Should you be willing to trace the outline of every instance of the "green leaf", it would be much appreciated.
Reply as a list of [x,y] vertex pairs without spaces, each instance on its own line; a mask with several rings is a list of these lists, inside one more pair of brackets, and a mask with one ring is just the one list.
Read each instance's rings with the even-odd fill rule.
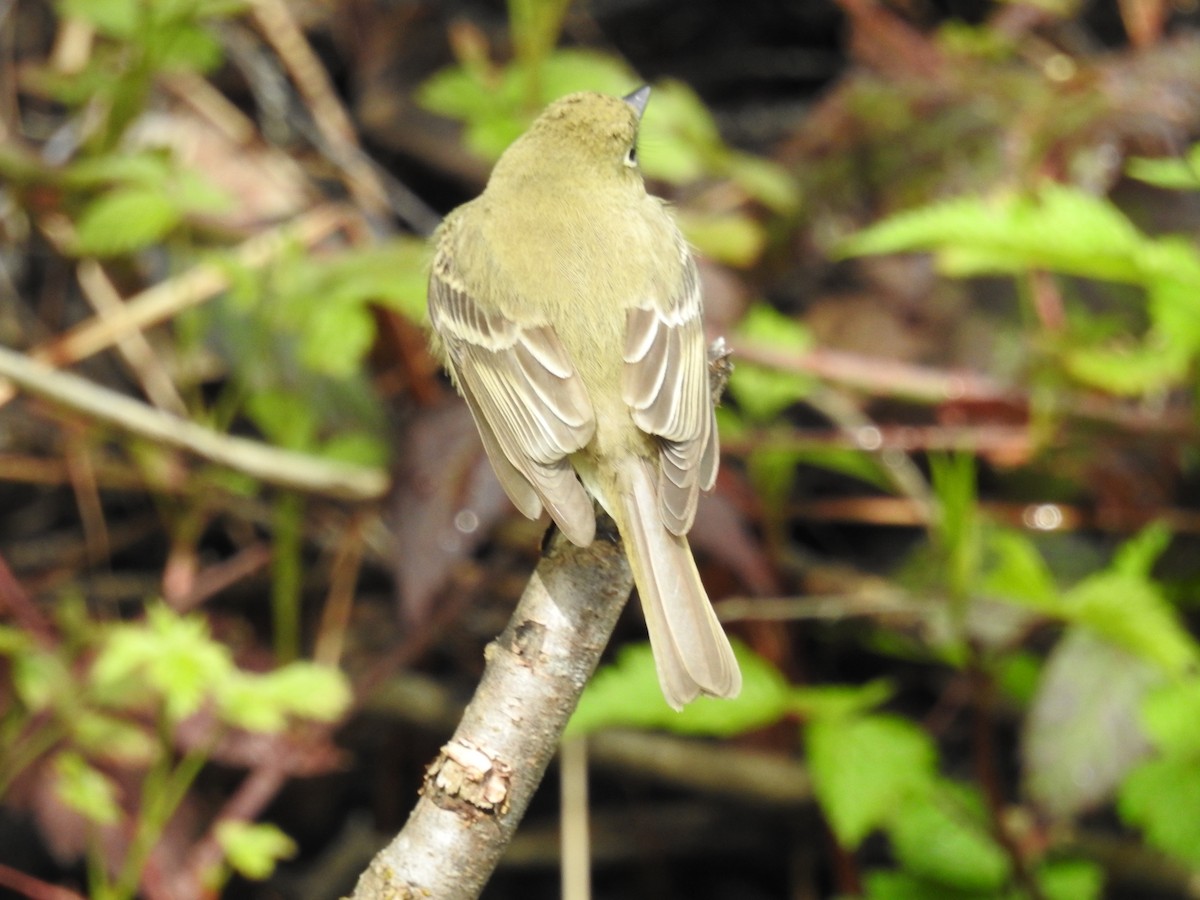
[[1088,577],[1068,591],[1063,597],[1063,608],[1068,619],[1088,626],[1092,631],[1141,658],[1155,663],[1169,674],[1180,675],[1198,660],[1197,644],[1180,621],[1176,612],[1164,598],[1158,585],[1144,578],[1113,571],[1105,571]]
[[826,718],[847,717],[868,712],[890,699],[895,691],[894,686],[886,680],[877,679],[862,685],[827,685],[792,689],[792,707],[796,714],[807,720]]
[[111,256],[134,251],[158,241],[178,225],[182,217],[181,211],[177,204],[161,190],[133,186],[115,189],[101,196],[86,206],[79,219],[74,252],[80,255]]
[[1158,668],[1077,626],[1070,629],[1049,656],[1022,734],[1023,779],[1026,791],[1046,813],[1059,818],[1068,818],[1106,803],[1123,778],[1148,753],[1148,745],[1137,724],[1144,695],[1164,677]]
[[1009,699],[1022,708],[1027,707],[1032,703],[1043,672],[1040,657],[1032,652],[1024,651],[1017,651],[1005,655],[992,664],[992,675],[997,686]]
[[1157,561],[1166,550],[1173,537],[1170,527],[1165,522],[1156,522],[1149,525],[1136,535],[1123,543],[1114,556],[1109,568],[1113,572],[1131,577],[1147,579]]
[[221,63],[223,56],[221,44],[205,27],[197,23],[173,22],[156,29],[153,41],[147,48],[156,67],[168,72],[194,72],[203,73],[211,71]]
[[972,791],[944,782],[936,791],[916,796],[900,806],[888,827],[888,832],[896,857],[908,873],[960,890],[995,893],[1004,886],[1011,874],[1011,865],[1007,854],[990,835],[982,802]]
[[34,643],[29,634],[14,627],[0,625],[0,655],[7,656],[16,656],[30,651],[33,647]]
[[111,825],[119,820],[121,813],[116,786],[112,780],[88,763],[80,754],[69,750],[58,753],[54,760],[55,792],[64,803],[97,825]]
[[735,641],[734,650],[742,670],[743,686],[740,696],[732,700],[701,697],[678,712],[671,709],[662,696],[649,643],[621,648],[615,664],[601,668],[586,689],[566,730],[565,737],[576,737],[606,728],[621,727],[668,730],[678,733],[725,737],[760,728],[780,720],[790,709],[790,688],[780,673],[768,662]]
[[844,255],[923,251],[935,251],[944,272],[959,275],[1016,272],[1039,268],[1099,279],[1136,283],[1145,280],[1140,256],[1150,243],[1112,203],[1069,186],[1046,181],[1033,196],[1005,194],[989,197],[960,197],[896,215],[847,239],[839,250]]
[[1186,680],[1162,686],[1148,695],[1142,707],[1142,723],[1156,747],[1165,755],[1192,757],[1200,761],[1200,728],[1195,727],[1200,720],[1200,681],[1194,676]]
[[1068,374],[1083,384],[1120,396],[1136,396],[1162,391],[1180,382],[1188,374],[1189,358],[1185,350],[1172,342],[1131,343],[1126,339],[1109,345],[1074,347],[1063,354],[1063,365]]
[[1038,883],[1046,900],[1099,900],[1104,895],[1105,877],[1104,869],[1094,862],[1083,860],[1057,860],[1046,863],[1039,867],[1035,874]]
[[804,464],[849,476],[884,491],[894,491],[894,483],[877,455],[859,450],[847,448],[827,447],[809,447],[795,450],[793,464]]
[[685,237],[701,253],[711,259],[734,267],[745,268],[756,262],[760,256],[765,244],[765,236],[762,226],[748,215],[737,213],[704,213],[682,209],[676,211],[676,218]]
[[876,870],[867,873],[864,880],[866,900],[998,900],[997,895],[981,895],[975,892],[959,891],[939,883],[920,878],[907,872]]
[[228,648],[213,640],[203,619],[197,616],[181,617],[164,605],[149,607],[145,622],[115,625],[110,629],[92,671],[92,683],[114,704],[143,686],[156,693],[168,721],[176,723],[197,711],[205,699],[236,671]]
[[62,177],[65,184],[76,189],[85,189],[117,184],[137,185],[148,188],[165,189],[174,169],[173,163],[168,154],[155,150],[129,154],[109,154],[89,157],[76,161],[63,170]]
[[1200,190],[1200,144],[1195,144],[1184,157],[1153,159],[1141,157],[1131,157],[1126,163],[1126,174],[1133,178],[1164,189],[1183,190]]
[[331,722],[340,718],[349,707],[352,697],[348,679],[339,669],[311,662],[296,661],[273,671],[263,677],[264,687],[290,715],[316,721]]
[[126,766],[145,767],[157,758],[160,751],[159,744],[143,725],[93,710],[80,710],[68,722],[75,744],[94,758],[111,760]]
[[143,21],[139,0],[59,0],[58,6],[62,15],[80,18],[92,24],[98,31],[112,37],[129,38],[133,36]]
[[1150,844],[1192,867],[1200,867],[1200,777],[1200,760],[1193,758],[1166,758],[1148,761],[1132,772],[1121,787],[1118,803],[1119,814],[1126,823],[1141,828]]
[[298,849],[296,843],[284,832],[273,824],[226,819],[219,822],[215,830],[215,836],[232,868],[244,877],[253,880],[263,880],[271,876],[280,860],[293,857]]
[[326,302],[313,311],[302,332],[299,353],[301,361],[308,369],[335,377],[351,375],[358,370],[360,362],[370,348],[375,336],[375,324],[369,310],[361,304]]
[[336,434],[319,445],[318,452],[323,458],[367,466],[384,466],[390,458],[391,452],[387,443],[377,435],[364,432],[345,432]]
[[246,400],[246,414],[272,443],[287,449],[307,452],[315,448],[317,427],[316,412],[310,397],[297,394],[284,388],[265,388],[253,392]]
[[181,208],[189,214],[207,214],[214,215],[229,211],[233,208],[233,202],[230,196],[198,172],[192,170],[184,169],[176,173],[171,188]]
[[750,195],[775,212],[785,214],[793,211],[799,205],[799,193],[794,177],[774,161],[742,153],[732,153],[727,164],[729,176]]
[[[808,397],[816,383],[812,377],[801,373],[783,371],[745,362],[736,362],[727,387],[749,421],[763,423],[774,421],[783,410]],[[812,335],[802,324],[778,312],[764,303],[755,303],[738,325],[733,341],[740,339],[762,345],[785,354],[802,354],[812,347]]]
[[254,673],[239,671],[225,678],[217,698],[218,715],[223,722],[253,733],[272,734],[282,732],[288,724],[286,710],[274,693],[266,689],[263,676]]
[[17,695],[26,708],[33,711],[41,711],[53,707],[64,698],[71,696],[73,681],[65,660],[51,652],[33,648],[14,658],[12,678]]
[[806,727],[806,742],[815,795],[839,842],[849,849],[856,848],[871,831],[890,823],[903,805],[927,794],[932,786],[935,773],[936,751],[930,738],[916,726],[902,718],[888,715],[873,715],[858,717],[833,717],[814,721]]
[[985,568],[981,581],[981,592],[986,596],[1021,604],[1037,610],[1053,613],[1060,609],[1060,593],[1048,565],[1028,536],[1012,529],[990,528],[983,533]]
[[936,535],[944,561],[946,583],[952,595],[961,598],[967,597],[976,584],[981,564],[982,548],[982,531],[978,511],[975,463],[974,458],[966,453],[930,454],[929,459],[932,489],[937,500]]

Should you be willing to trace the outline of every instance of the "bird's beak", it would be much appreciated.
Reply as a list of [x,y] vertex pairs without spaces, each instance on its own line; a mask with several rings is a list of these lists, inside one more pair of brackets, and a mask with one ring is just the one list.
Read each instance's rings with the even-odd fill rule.
[[622,98],[623,100],[633,108],[639,120],[643,114],[649,99],[652,88],[648,85],[644,85]]

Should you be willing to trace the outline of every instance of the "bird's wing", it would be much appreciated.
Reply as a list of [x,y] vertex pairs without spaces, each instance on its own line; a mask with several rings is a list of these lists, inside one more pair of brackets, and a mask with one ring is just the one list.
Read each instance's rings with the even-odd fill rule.
[[627,312],[622,391],[638,428],[659,438],[659,494],[663,523],[676,535],[686,534],[694,519],[699,490],[709,490],[715,482],[718,458],[717,435],[708,377],[707,355],[701,317],[702,311],[698,271],[685,244],[681,244],[685,272],[679,292],[665,302],[658,298],[648,298]]
[[595,415],[579,375],[556,334],[548,325],[521,325],[499,312],[481,307],[455,274],[447,253],[436,254],[429,283],[429,311],[433,327],[445,345],[451,372],[471,411],[493,467],[506,492],[520,511],[532,519],[545,507],[568,539],[584,547],[594,538],[595,520],[594,505],[579,481],[567,457],[587,444],[595,430]]

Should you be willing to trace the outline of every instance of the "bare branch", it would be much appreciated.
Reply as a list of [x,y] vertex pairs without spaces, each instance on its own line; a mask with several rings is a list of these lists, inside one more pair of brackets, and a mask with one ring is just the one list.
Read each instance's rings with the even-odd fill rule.
[[375,857],[356,887],[352,900],[426,896],[452,900],[478,897],[515,831],[559,743],[560,736],[598,662],[633,584],[621,545],[600,538],[582,549],[558,537],[541,561],[504,633],[488,647],[484,676],[455,733],[427,770],[421,798],[402,831]]
[[384,470],[337,462],[281,449],[252,440],[223,434],[170,414],[6,348],[0,347],[0,377],[9,380],[27,392],[138,436],[193,453],[212,462],[229,467],[270,484],[352,500],[377,499],[387,490],[388,478]]

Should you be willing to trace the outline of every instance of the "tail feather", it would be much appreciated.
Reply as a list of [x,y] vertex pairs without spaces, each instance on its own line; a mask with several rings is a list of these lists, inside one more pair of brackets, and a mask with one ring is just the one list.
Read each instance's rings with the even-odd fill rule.
[[619,476],[619,526],[641,598],[661,687],[668,703],[677,710],[701,694],[727,698],[735,697],[741,690],[741,674],[729,642],[713,610],[700,579],[686,537],[671,534],[662,520],[654,476],[649,460],[637,460],[624,467]]

